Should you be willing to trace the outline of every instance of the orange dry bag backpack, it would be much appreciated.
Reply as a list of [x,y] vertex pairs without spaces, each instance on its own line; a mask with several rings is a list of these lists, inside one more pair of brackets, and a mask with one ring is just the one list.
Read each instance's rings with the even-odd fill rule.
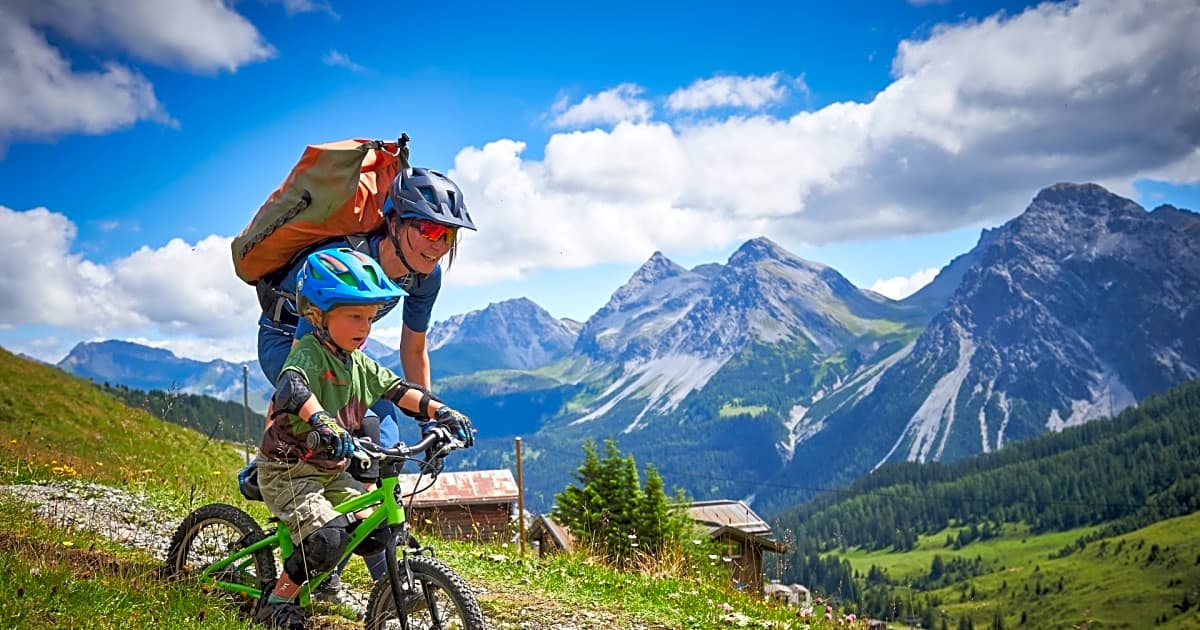
[[232,242],[232,255],[236,274],[246,283],[255,284],[286,266],[312,246],[339,237],[367,234],[381,229],[384,224],[382,212],[391,183],[400,170],[409,168],[408,136],[404,134],[394,142],[353,139],[308,146],[286,179],[267,199],[248,225]]

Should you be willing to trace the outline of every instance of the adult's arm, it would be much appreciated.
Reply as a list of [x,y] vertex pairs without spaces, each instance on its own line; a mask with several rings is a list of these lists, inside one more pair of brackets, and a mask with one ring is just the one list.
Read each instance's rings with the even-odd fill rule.
[[405,380],[430,390],[431,386],[430,363],[426,340],[427,332],[415,332],[406,323],[402,328],[399,352],[401,364]]

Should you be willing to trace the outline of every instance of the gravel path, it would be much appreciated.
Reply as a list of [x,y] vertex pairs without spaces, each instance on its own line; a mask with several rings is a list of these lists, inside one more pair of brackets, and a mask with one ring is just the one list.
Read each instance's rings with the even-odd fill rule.
[[161,509],[151,506],[144,496],[132,494],[124,490],[82,481],[58,481],[42,485],[25,484],[0,487],[0,491],[33,503],[37,515],[57,527],[68,529],[81,529],[91,531],[130,547],[149,551],[155,558],[164,559],[174,530],[183,515],[164,520]]

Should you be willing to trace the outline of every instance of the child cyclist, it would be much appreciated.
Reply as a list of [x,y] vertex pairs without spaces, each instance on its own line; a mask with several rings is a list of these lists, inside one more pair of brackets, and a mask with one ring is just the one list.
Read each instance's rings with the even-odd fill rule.
[[[309,614],[294,601],[301,586],[312,576],[334,568],[358,519],[338,513],[332,507],[364,492],[363,485],[347,472],[348,459],[355,449],[351,433],[358,428],[367,409],[380,398],[387,398],[400,407],[444,426],[470,446],[473,442],[473,427],[466,416],[440,402],[422,387],[411,385],[358,350],[367,337],[379,306],[406,295],[369,256],[347,248],[322,250],[307,256],[297,286],[299,312],[311,321],[316,331],[298,340],[285,361],[273,398],[274,414],[266,429],[257,457],[258,483],[263,499],[274,516],[286,524],[297,546],[273,589],[263,593],[254,620],[274,628],[305,628]],[[311,432],[319,436],[322,447],[311,451],[307,445]],[[386,533],[382,529],[374,540],[376,548],[386,543]]]

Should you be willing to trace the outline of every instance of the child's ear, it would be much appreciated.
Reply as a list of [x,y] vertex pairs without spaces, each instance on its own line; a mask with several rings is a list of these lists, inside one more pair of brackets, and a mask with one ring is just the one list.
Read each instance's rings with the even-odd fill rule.
[[305,309],[303,315],[315,326],[320,327],[322,322],[323,312],[318,308],[312,304],[308,304]]

